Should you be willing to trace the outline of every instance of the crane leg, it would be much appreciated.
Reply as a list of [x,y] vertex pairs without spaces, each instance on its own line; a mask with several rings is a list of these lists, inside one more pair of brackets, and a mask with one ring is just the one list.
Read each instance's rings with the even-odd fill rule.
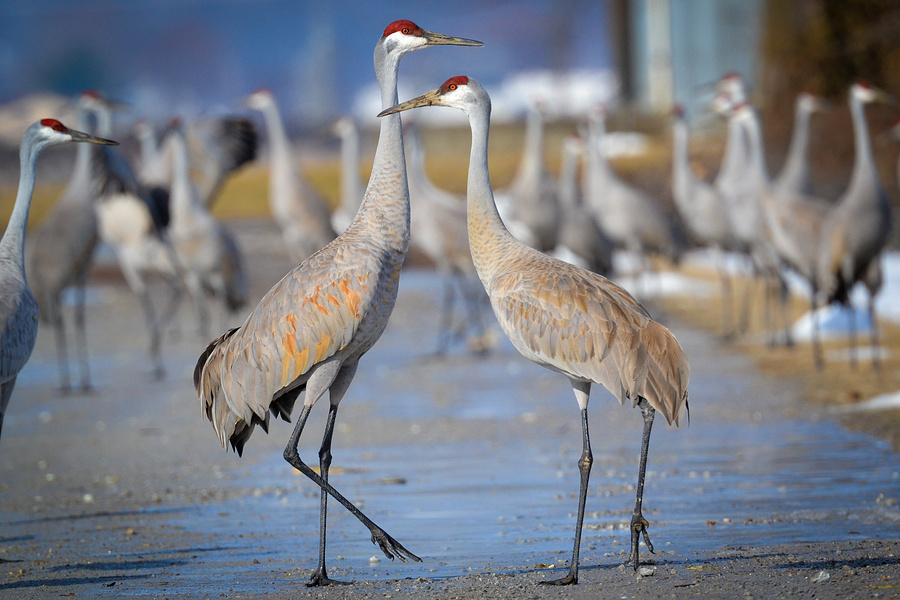
[[650,406],[646,399],[641,398],[638,405],[641,410],[644,421],[644,425],[641,450],[635,507],[631,524],[631,552],[629,560],[636,572],[639,566],[639,540],[642,535],[649,552],[653,553],[654,549],[647,532],[649,522],[642,516],[642,501],[650,436],[655,413],[655,409]]
[[[283,455],[287,462],[314,482],[325,492],[330,495],[359,520],[371,533],[372,543],[377,544],[388,559],[398,558],[405,563],[410,559],[421,563],[420,558],[408,550],[367,517],[363,512],[339,492],[324,478],[302,461],[298,449],[299,440],[315,400],[323,393],[325,389],[315,390],[319,385],[312,385],[316,372],[307,383],[307,397]],[[355,372],[356,362],[351,365],[347,365],[336,374],[332,372],[328,383],[331,388],[331,405],[338,404]],[[326,430],[326,437],[323,441],[323,448],[328,441],[330,455],[330,435]],[[320,552],[324,550],[324,537],[320,537]],[[322,585],[312,580],[309,585]],[[324,526],[324,513],[322,513],[322,522]],[[333,428],[333,420],[329,424]]]
[[445,276],[443,279],[444,292],[441,307],[441,315],[438,334],[438,341],[437,346],[434,352],[434,356],[443,356],[447,351],[454,337],[452,330],[452,324],[454,293],[453,280]]
[[85,281],[86,273],[82,273],[76,285],[76,300],[74,310],[74,314],[76,338],[76,349],[80,368],[81,380],[81,391],[86,392],[91,389],[85,322]]
[[881,369],[881,363],[878,354],[878,332],[876,319],[875,298],[870,292],[868,304],[868,309],[870,320],[870,328],[871,326],[870,339],[873,368],[879,372]]
[[570,585],[577,584],[582,530],[590,472],[593,460],[590,444],[588,425],[587,409],[585,405],[581,410],[582,431],[583,439],[583,451],[578,463],[580,474],[579,506],[577,515],[573,553],[569,573],[561,579],[542,581],[541,584],[552,585]]
[[476,332],[477,340],[474,351],[479,354],[486,354],[489,350],[485,336],[485,329],[481,311],[481,297],[484,292],[482,286],[474,286],[472,280],[460,273],[457,277],[457,281],[462,299],[468,315],[468,320]]
[[813,322],[812,347],[813,351],[814,363],[817,370],[821,371],[823,367],[823,359],[819,318],[817,295],[817,289],[813,287],[810,300],[810,309],[812,314]]
[[67,345],[64,322],[62,316],[62,310],[61,301],[56,301],[54,305],[52,320],[55,336],[60,383],[59,384],[60,389],[64,392],[70,391],[71,387],[69,371]]
[[856,370],[858,359],[856,321],[856,312],[855,308],[848,298],[846,306],[849,308],[850,330],[850,365],[852,369]]
[[[307,584],[310,587],[348,583],[331,579],[327,575],[325,560],[326,537],[327,503],[328,495],[323,487],[320,497],[320,532],[318,565],[310,580]],[[334,428],[338,405],[331,403],[325,431],[319,454],[319,461],[321,478],[327,484],[330,467],[332,460],[331,448]]]

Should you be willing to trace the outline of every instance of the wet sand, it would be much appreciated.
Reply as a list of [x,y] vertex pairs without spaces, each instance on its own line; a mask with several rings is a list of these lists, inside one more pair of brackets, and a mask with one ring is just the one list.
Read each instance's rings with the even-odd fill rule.
[[[792,381],[760,379],[747,360],[711,337],[667,321],[692,359],[691,425],[676,431],[658,421],[652,438],[644,505],[656,554],[642,548],[645,576],[624,567],[641,429],[639,411],[618,406],[607,392],[595,387],[590,410],[594,458],[579,585],[563,589],[536,585],[564,573],[570,558],[581,448],[578,410],[566,380],[521,358],[495,327],[497,348],[486,356],[472,355],[461,344],[442,360],[431,357],[442,283],[431,271],[408,269],[401,280],[401,296],[386,334],[364,360],[338,415],[331,482],[424,562],[405,564],[383,558],[363,526],[333,502],[329,516],[328,562],[331,576],[356,582],[351,586],[309,590],[304,585],[317,560],[318,489],[280,458],[292,426],[274,421],[269,436],[257,429],[240,458],[221,449],[189,382],[195,361],[207,340],[196,333],[189,304],[184,305],[166,341],[166,380],[151,380],[139,305],[118,279],[96,274],[88,317],[95,389],[87,395],[58,393],[52,331],[43,327],[33,359],[21,374],[0,439],[0,558],[21,561],[1,564],[0,598],[266,598],[732,598],[737,597],[900,598],[900,459],[885,443],[841,428],[816,408],[801,404]],[[257,298],[289,268],[270,224],[244,221],[235,225],[251,267]],[[327,408],[317,405],[301,440],[301,457],[314,464]]]

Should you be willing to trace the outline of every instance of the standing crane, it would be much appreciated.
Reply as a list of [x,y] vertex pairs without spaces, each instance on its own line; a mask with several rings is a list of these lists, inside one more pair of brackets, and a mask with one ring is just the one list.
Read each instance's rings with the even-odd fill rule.
[[269,140],[270,180],[269,198],[273,215],[280,228],[289,256],[293,262],[299,263],[332,241],[336,235],[326,203],[295,170],[295,165],[289,140],[275,98],[269,90],[261,89],[245,98],[245,105],[262,113],[267,128]]
[[472,135],[467,191],[467,217],[472,258],[503,331],[523,357],[568,377],[581,412],[583,451],[578,463],[581,479],[574,548],[568,576],[547,583],[558,585],[577,584],[581,534],[592,458],[588,428],[587,406],[592,382],[602,385],[624,403],[626,398],[641,409],[644,423],[636,501],[631,524],[631,562],[636,571],[639,563],[638,548],[640,535],[652,552],[647,530],[649,524],[642,514],[642,498],[650,433],[656,411],[660,411],[668,423],[677,425],[686,411],[690,367],[684,352],[670,331],[650,318],[646,310],[626,290],[602,276],[548,256],[517,241],[504,227],[493,199],[488,170],[488,143],[491,105],[489,96],[474,79],[459,76],[448,79],[440,88],[380,113],[384,116],[422,106],[448,106],[463,110],[469,119]]
[[82,142],[114,146],[115,142],[70,129],[56,119],[44,119],[31,125],[25,132],[20,148],[20,179],[15,205],[0,243],[0,430],[19,373],[30,357],[36,339],[38,324],[38,304],[27,283],[24,257],[25,235],[36,176],[36,164],[39,154],[47,147],[72,142]]
[[[444,282],[444,294],[435,355],[444,355],[454,337],[452,330],[454,296],[454,286],[458,287],[469,322],[477,333],[473,340],[475,349],[483,350],[484,327],[481,317],[482,292],[476,278],[475,270],[470,253],[466,220],[466,199],[436,187],[429,178],[425,168],[425,155],[419,127],[414,123],[408,121],[403,129],[408,166],[408,182],[411,201],[411,246],[422,251],[435,265]],[[458,335],[466,333],[463,326]]]
[[[877,350],[878,336],[875,309],[875,298],[882,284],[881,254],[886,245],[894,218],[892,204],[882,185],[874,160],[872,146],[864,109],[865,104],[876,102],[896,104],[896,99],[865,81],[857,81],[849,89],[849,102],[854,132],[855,154],[853,169],[848,187],[828,216],[822,230],[817,267],[820,301],[828,304],[837,302],[850,307],[850,291],[857,282],[862,282],[868,293],[868,310],[871,323],[872,363],[878,367]],[[851,342],[854,349],[851,359],[855,366],[855,324]]]
[[[153,376],[160,379],[165,375],[161,354],[162,336],[165,325],[176,311],[183,291],[183,269],[166,231],[170,218],[167,192],[152,193],[139,182],[130,165],[122,154],[103,149],[96,166],[101,180],[100,195],[94,206],[97,216],[100,239],[114,250],[119,266],[130,289],[140,300],[150,338],[150,355]],[[162,314],[157,318],[145,276],[154,273],[160,275],[167,284],[169,295]]]
[[[822,368],[822,356],[817,315],[815,311],[819,286],[818,282],[817,265],[822,228],[832,207],[831,203],[824,199],[813,195],[808,152],[810,118],[813,112],[824,109],[824,102],[805,92],[798,95],[795,105],[795,121],[787,158],[781,171],[761,199],[769,243],[781,261],[807,282],[810,292],[809,296],[813,326],[811,343],[815,366]],[[753,144],[761,144],[761,135],[756,117],[750,114],[747,123]]]
[[588,128],[587,155],[583,186],[586,206],[597,220],[604,232],[617,247],[629,250],[646,265],[647,255],[653,253],[665,256],[673,261],[679,260],[684,248],[683,232],[663,210],[660,204],[645,193],[622,180],[612,169],[603,153],[604,139],[606,135],[606,111],[602,106],[591,112]]
[[360,177],[360,142],[359,129],[354,119],[348,115],[337,119],[332,128],[333,132],[341,139],[341,156],[340,203],[338,207],[331,215],[331,223],[334,231],[339,233],[344,231],[354,218],[362,200],[364,192]]
[[676,105],[672,111],[673,119],[673,143],[672,188],[674,202],[691,237],[700,245],[711,248],[716,255],[722,291],[723,319],[723,334],[728,337],[734,334],[733,321],[731,314],[732,301],[731,278],[725,263],[724,252],[733,245],[726,209],[715,187],[698,178],[692,171],[690,166],[688,125],[685,119],[683,107]]
[[[338,406],[353,379],[359,360],[383,334],[397,297],[400,271],[409,245],[409,199],[400,115],[382,121],[372,171],[362,204],[353,222],[340,236],[293,269],[265,295],[240,328],[229,330],[210,343],[200,356],[192,378],[206,416],[210,420],[224,448],[228,442],[239,454],[257,424],[267,430],[270,414],[287,420],[299,395],[305,390],[304,404],[284,452],[285,460],[321,487],[319,555],[317,567],[308,585],[330,585],[325,563],[327,492],[362,522],[371,533],[372,539],[388,558],[420,560],[366,516],[328,482],[332,437]],[[397,78],[400,58],[415,50],[440,45],[481,46],[480,42],[430,32],[405,19],[389,24],[375,46],[374,63],[384,108],[397,104]],[[298,443],[313,404],[328,390],[330,406],[319,457],[319,474],[299,458]]]
[[[80,384],[83,391],[90,389],[90,379],[85,321],[85,287],[98,237],[94,203],[99,192],[98,181],[94,169],[97,159],[96,145],[82,144],[77,147],[75,165],[68,183],[57,203],[33,232],[29,233],[26,257],[26,268],[29,284],[38,302],[41,321],[52,324],[55,333],[60,389],[67,392],[71,387],[62,294],[65,289],[74,286],[75,294],[73,312],[75,328],[75,344],[80,373]],[[90,118],[95,117],[100,128],[93,132],[105,139],[111,135],[109,118],[104,118],[113,105],[97,91],[84,91],[75,103],[79,128],[91,132]]]
[[552,255],[602,275],[607,275],[612,272],[613,243],[605,234],[593,216],[584,205],[582,191],[579,185],[578,167],[584,153],[584,141],[576,135],[570,135],[563,138],[557,194],[561,213],[557,244]]
[[245,305],[248,298],[248,284],[241,254],[234,236],[224,225],[214,218],[201,199],[200,193],[191,177],[191,165],[188,148],[183,129],[179,121],[168,134],[171,139],[172,177],[170,198],[172,213],[168,233],[183,268],[185,283],[196,303],[201,335],[208,336],[209,319],[205,298],[208,291],[221,301],[227,313],[232,313]]

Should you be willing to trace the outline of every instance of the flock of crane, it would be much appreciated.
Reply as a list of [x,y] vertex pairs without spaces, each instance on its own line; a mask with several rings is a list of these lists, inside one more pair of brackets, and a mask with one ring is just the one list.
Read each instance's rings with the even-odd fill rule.
[[[862,110],[863,103],[888,97],[860,82],[850,92],[857,147],[852,183],[835,206],[812,197],[805,154],[809,116],[819,103],[801,96],[788,164],[773,182],[766,175],[758,115],[748,103],[741,79],[731,75],[720,80],[715,106],[728,118],[729,144],[716,182],[701,182],[689,169],[687,127],[680,113],[675,115],[673,191],[687,233],[653,199],[616,176],[602,152],[606,114],[594,110],[581,134],[564,139],[559,183],[549,177],[543,158],[543,116],[539,104],[529,114],[521,168],[509,188],[494,194],[487,171],[491,98],[472,77],[455,76],[433,91],[400,105],[397,90],[400,58],[413,51],[438,45],[481,46],[482,42],[434,33],[403,19],[389,24],[375,46],[374,63],[383,103],[372,174],[364,191],[359,182],[359,138],[353,122],[342,120],[334,127],[342,142],[341,205],[333,213],[296,172],[290,144],[273,95],[264,89],[247,96],[245,106],[262,112],[270,147],[270,206],[295,266],[261,298],[242,324],[213,339],[199,357],[192,379],[203,408],[221,443],[240,453],[257,424],[267,430],[270,415],[288,420],[301,393],[306,394],[283,457],[321,488],[318,563],[309,585],[331,584],[324,557],[328,495],[359,519],[388,558],[420,560],[329,484],[332,437],[339,404],[351,384],[360,359],[383,334],[397,298],[400,272],[412,238],[447,277],[442,333],[449,329],[454,285],[459,285],[473,323],[477,322],[481,292],[468,284],[479,278],[503,332],[524,357],[567,377],[580,408],[583,448],[578,464],[581,477],[573,554],[568,574],[552,584],[577,584],[581,533],[592,460],[587,409],[592,383],[601,384],[620,401],[640,408],[644,422],[629,562],[638,569],[640,536],[652,552],[641,507],[650,433],[656,411],[672,426],[687,420],[690,367],[680,344],[628,291],[608,279],[614,248],[678,259],[691,242],[749,255],[759,275],[781,281],[787,264],[811,283],[813,303],[843,301],[856,281],[864,281],[873,297],[881,281],[877,263],[890,227],[890,205],[879,183]],[[111,112],[118,107],[95,92],[86,92],[77,101],[78,126],[96,133],[88,136],[47,118],[28,128],[21,145],[21,178],[15,208],[0,247],[0,426],[18,374],[33,349],[39,309],[56,331],[61,387],[71,386],[60,298],[63,289],[75,285],[77,342],[82,388],[90,386],[84,330],[84,286],[98,239],[113,247],[129,287],[141,298],[150,335],[154,371],[162,376],[161,337],[165,323],[185,288],[195,301],[201,333],[210,327],[205,297],[212,293],[234,312],[249,302],[247,277],[234,235],[209,212],[223,179],[256,156],[257,136],[249,120],[237,117],[186,125],[174,119],[159,143],[149,127],[140,128],[141,161],[133,166],[111,145]],[[401,128],[400,112],[422,106],[448,106],[466,113],[472,132],[466,199],[435,187],[425,174],[423,148],[416,127]],[[23,244],[38,154],[45,146],[80,141],[73,176],[53,211]],[[300,458],[298,444],[312,407],[328,391],[329,411],[316,471]],[[152,303],[143,277],[151,270],[172,281],[169,306],[159,313]],[[445,350],[449,339],[441,335],[437,351]]]

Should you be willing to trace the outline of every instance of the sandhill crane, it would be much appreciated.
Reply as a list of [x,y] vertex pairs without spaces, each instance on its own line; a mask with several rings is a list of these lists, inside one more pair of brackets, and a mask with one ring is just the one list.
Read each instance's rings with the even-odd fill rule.
[[[818,280],[816,271],[822,228],[832,205],[826,200],[813,195],[808,156],[809,123],[812,112],[824,109],[823,101],[805,92],[798,95],[795,105],[795,123],[786,161],[779,175],[761,198],[769,242],[781,261],[806,281],[810,289],[810,304],[813,314],[812,350],[815,364],[821,368],[822,362],[818,321],[815,314]],[[762,146],[759,126],[754,115],[747,115],[751,119],[748,129],[754,145]]]
[[203,205],[211,208],[224,181],[241,167],[256,158],[258,138],[254,123],[245,117],[221,116],[194,120],[185,125],[178,118],[168,124],[157,141],[153,128],[145,119],[135,123],[134,131],[139,143],[140,152],[134,168],[137,179],[152,195],[159,198],[158,202],[167,202],[172,178],[172,165],[170,132],[176,122],[182,129],[188,147],[193,180],[197,195]]
[[602,276],[548,256],[519,242],[505,229],[494,204],[488,170],[488,145],[491,99],[475,79],[459,76],[448,79],[440,88],[380,113],[384,115],[422,106],[448,106],[463,110],[469,119],[472,135],[467,192],[467,217],[473,261],[501,327],[519,352],[531,361],[568,376],[581,412],[583,451],[578,463],[581,479],[574,548],[568,576],[548,583],[560,585],[577,583],[581,533],[592,458],[588,429],[587,405],[592,382],[605,386],[623,404],[627,398],[642,411],[644,425],[636,500],[631,525],[631,561],[636,571],[639,563],[638,546],[641,534],[652,552],[642,511],[643,488],[650,433],[656,410],[661,412],[669,424],[678,424],[687,411],[688,361],[675,337],[665,327],[652,320],[646,310],[626,290]]
[[[851,179],[847,188],[829,215],[823,226],[817,268],[821,301],[826,303],[837,302],[849,307],[851,288],[858,282],[864,283],[868,293],[868,310],[871,321],[871,339],[873,364],[877,365],[877,329],[874,300],[882,284],[880,258],[892,227],[893,213],[891,201],[882,186],[874,160],[872,146],[864,109],[865,104],[878,101],[896,105],[897,100],[867,82],[859,81],[850,86],[849,103],[854,131],[855,155]],[[855,334],[852,341],[855,350]],[[851,358],[855,361],[855,351]]]
[[582,191],[579,185],[578,168],[584,153],[584,141],[576,135],[568,135],[563,140],[557,194],[561,213],[557,244],[552,255],[602,275],[608,275],[612,270],[613,244],[584,205]]
[[335,232],[343,232],[352,221],[358,211],[364,192],[360,176],[360,141],[359,130],[353,117],[345,116],[338,119],[331,128],[340,139],[341,148],[340,205],[331,215],[331,223]]
[[24,250],[26,229],[36,175],[36,163],[39,155],[46,147],[72,142],[83,142],[113,146],[116,142],[92,136],[70,129],[55,119],[44,119],[33,124],[25,131],[20,148],[20,179],[15,205],[0,243],[0,429],[19,373],[29,359],[36,339],[38,323],[38,305],[26,281]]
[[535,101],[530,104],[527,114],[524,143],[521,162],[518,170],[506,192],[510,198],[510,206],[513,218],[526,226],[530,232],[536,248],[542,251],[552,251],[556,246],[561,215],[558,201],[556,183],[547,171],[544,155],[544,117],[540,101]]
[[623,181],[613,170],[604,155],[603,149],[606,132],[606,110],[598,106],[590,115],[587,142],[587,156],[583,186],[586,206],[596,218],[602,229],[617,247],[629,250],[640,260],[645,260],[648,254],[653,253],[665,256],[674,261],[679,260],[685,244],[683,233],[675,223],[663,210],[660,204],[643,191]]
[[[240,328],[232,329],[213,341],[199,357],[193,379],[205,413],[224,447],[228,442],[239,454],[256,425],[268,427],[269,413],[287,419],[299,394],[306,391],[302,410],[283,454],[286,460],[321,487],[319,561],[308,585],[329,585],[325,563],[326,491],[369,528],[373,540],[388,558],[420,560],[366,516],[328,483],[332,435],[338,406],[353,379],[360,357],[371,348],[384,331],[397,296],[399,275],[409,244],[409,201],[400,117],[396,116],[382,121],[372,171],[362,204],[353,222],[339,237],[293,269],[265,295]],[[411,51],[438,45],[482,46],[480,42],[430,32],[405,19],[389,24],[375,46],[374,61],[384,108],[397,103],[397,77],[400,58]],[[321,476],[304,463],[298,453],[298,442],[313,404],[328,390],[330,403],[326,428],[319,454]]]
[[699,244],[713,249],[717,256],[719,275],[722,287],[723,319],[723,334],[728,336],[734,333],[731,312],[732,301],[731,286],[731,278],[725,263],[723,253],[733,245],[726,209],[715,187],[698,178],[691,170],[689,154],[689,132],[683,109],[680,105],[675,105],[672,111],[673,119],[673,145],[672,188],[674,202],[691,237]]
[[168,135],[171,139],[172,177],[170,198],[172,215],[168,233],[183,268],[185,283],[196,303],[201,333],[208,336],[208,314],[204,295],[209,291],[222,302],[226,312],[233,312],[246,304],[248,295],[248,283],[237,241],[228,229],[213,217],[201,200],[200,193],[191,177],[191,166],[188,148],[183,128],[177,123]]
[[[62,294],[68,286],[75,286],[75,300],[73,309],[76,352],[80,370],[80,382],[82,391],[90,389],[90,379],[84,315],[85,287],[98,237],[94,203],[99,191],[94,167],[98,150],[93,144],[82,144],[77,147],[75,165],[67,186],[54,207],[28,237],[26,264],[29,285],[37,299],[42,321],[51,323],[54,328],[60,387],[64,391],[71,389]],[[81,93],[76,103],[78,127],[86,131],[93,131],[89,121],[93,114],[100,128],[93,132],[104,138],[111,135],[108,113],[112,104],[94,90]]]
[[275,98],[269,90],[261,89],[245,98],[245,105],[262,113],[267,129],[269,141],[270,181],[269,197],[273,216],[281,229],[285,245],[292,261],[297,263],[301,262],[334,239],[336,234],[331,225],[329,210],[325,202],[297,172],[289,140]]
[[444,354],[453,338],[452,326],[454,295],[454,285],[458,287],[468,317],[467,321],[476,330],[475,349],[484,350],[481,346],[484,330],[481,314],[482,291],[472,286],[477,285],[475,269],[470,255],[466,219],[466,200],[464,196],[457,196],[435,186],[429,178],[425,168],[425,155],[420,131],[416,123],[406,122],[404,135],[408,166],[408,181],[411,203],[411,246],[420,250],[433,262],[444,281],[444,296],[442,304],[436,355]]
[[[102,182],[98,199],[94,206],[97,216],[100,239],[114,250],[121,270],[129,287],[141,302],[150,339],[150,353],[153,377],[160,378],[165,375],[161,356],[162,333],[165,325],[177,309],[183,289],[183,270],[166,232],[169,222],[168,192],[151,195],[138,181],[130,165],[122,154],[105,151],[100,154],[97,169]],[[151,273],[161,274],[169,289],[169,297],[159,319],[156,314],[144,276]]]

